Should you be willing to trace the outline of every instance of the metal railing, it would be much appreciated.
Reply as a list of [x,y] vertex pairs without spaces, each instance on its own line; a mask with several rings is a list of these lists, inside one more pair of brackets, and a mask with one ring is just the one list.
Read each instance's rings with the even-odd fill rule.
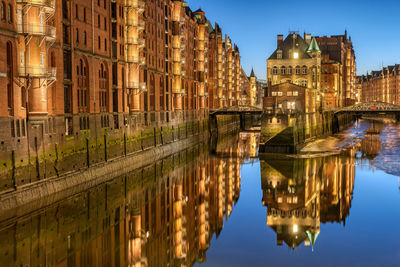
[[143,21],[139,21],[138,19],[133,19],[129,18],[126,20],[126,24],[127,26],[136,27],[140,29],[144,29],[145,24],[144,23]]
[[139,56],[127,56],[126,60],[127,60],[128,63],[133,63],[142,65],[146,64],[146,62],[145,57]]
[[28,23],[30,24],[18,24],[17,28],[18,32],[18,33],[23,34],[32,35],[43,36],[52,38],[56,38],[56,28],[50,25],[36,24]]
[[144,39],[140,39],[136,37],[128,37],[126,41],[127,41],[127,44],[132,45],[136,45],[140,47],[141,47],[145,46],[145,42]]
[[21,66],[20,68],[19,66],[19,71],[18,75],[21,77],[27,77],[28,75],[33,78],[55,78],[56,76],[56,72],[57,72],[55,67],[50,67],[30,66]]
[[142,10],[144,10],[145,6],[145,2],[141,0],[125,0],[125,6],[128,7],[134,8]]
[[17,4],[22,4],[26,5],[39,6],[52,9],[55,9],[55,0],[16,0]]

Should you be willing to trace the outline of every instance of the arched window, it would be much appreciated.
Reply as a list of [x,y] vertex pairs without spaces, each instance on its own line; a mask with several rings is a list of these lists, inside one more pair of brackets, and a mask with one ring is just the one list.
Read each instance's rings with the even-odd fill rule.
[[290,75],[292,75],[292,66],[289,66],[287,70],[287,74]]
[[103,63],[101,63],[99,73],[99,92],[100,106],[100,110],[101,112],[105,112],[108,111],[108,73],[106,67]]
[[278,68],[275,66],[274,65],[272,72],[273,75],[277,75],[278,73]]
[[150,86],[149,90],[150,104],[150,111],[155,111],[155,78],[153,72],[150,76]]
[[302,68],[302,74],[305,75],[307,74],[307,68],[308,67],[304,66]]
[[10,24],[13,23],[13,10],[11,4],[8,4],[7,14],[8,16],[8,21]]
[[300,75],[301,74],[301,70],[300,66],[296,66],[296,75]]
[[160,88],[160,110],[163,111],[164,109],[164,78],[162,77],[160,77],[160,86],[159,84]]
[[7,71],[7,100],[9,112],[9,115],[13,115],[13,51],[11,42],[7,42],[7,53],[6,57]]
[[0,13],[1,17],[1,20],[5,21],[6,20],[5,9],[5,4],[6,3],[2,2],[0,7],[0,11],[1,15]]
[[285,75],[286,73],[286,68],[287,67],[283,66],[281,68],[281,75]]
[[78,100],[78,108],[79,112],[88,112],[88,94],[89,80],[87,66],[86,61],[85,59],[81,59],[79,60],[79,64],[77,67],[77,74],[78,86],[77,90]]

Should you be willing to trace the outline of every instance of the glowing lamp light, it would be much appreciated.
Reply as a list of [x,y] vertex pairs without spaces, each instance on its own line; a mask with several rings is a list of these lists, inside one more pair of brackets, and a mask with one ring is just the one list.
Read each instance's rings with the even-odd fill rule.
[[293,226],[293,232],[296,233],[298,232],[298,226],[299,225],[295,224]]
[[293,58],[296,59],[298,59],[299,55],[298,52],[294,52],[293,54]]

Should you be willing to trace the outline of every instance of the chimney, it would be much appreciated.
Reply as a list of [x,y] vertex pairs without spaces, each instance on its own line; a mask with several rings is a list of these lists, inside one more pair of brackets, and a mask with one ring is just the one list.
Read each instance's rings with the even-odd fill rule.
[[284,35],[281,34],[277,35],[277,47],[279,48],[280,45],[283,41],[283,36]]
[[311,34],[304,33],[304,39],[309,46],[311,42]]

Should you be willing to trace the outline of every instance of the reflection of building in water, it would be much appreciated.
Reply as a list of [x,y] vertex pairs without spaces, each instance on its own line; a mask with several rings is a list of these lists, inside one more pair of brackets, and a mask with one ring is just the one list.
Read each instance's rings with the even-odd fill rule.
[[257,156],[258,152],[258,148],[260,137],[260,132],[241,132],[232,136],[219,136],[218,142],[216,147],[215,152],[218,156],[226,158],[233,156],[240,159],[241,163],[242,162],[250,160],[254,160]]
[[[371,160],[378,156],[379,152],[381,149],[381,143],[379,137],[380,133],[381,133],[383,128],[385,125],[383,121],[375,120],[368,120],[370,126],[366,131],[366,132],[361,142],[357,145],[358,151],[362,152],[361,153],[361,157],[364,158]],[[372,164],[372,161],[370,161],[370,164]]]
[[251,158],[255,158],[257,156],[259,143],[260,133],[250,132],[241,132],[239,136],[239,157],[243,159],[248,160]]
[[[204,261],[213,232],[219,233],[223,226],[223,220],[230,216],[233,207],[238,200],[240,191],[240,161],[235,158],[215,157],[209,158],[208,153],[203,153],[201,148],[196,148],[192,151],[185,151],[148,167],[134,172],[75,196],[26,219],[0,227],[0,262],[14,265],[105,266],[171,266],[181,265],[190,266],[197,261]],[[237,156],[237,147],[226,152]]]
[[304,242],[305,246],[313,246],[320,232],[320,222],[334,221],[339,222],[345,219],[349,212],[352,196],[355,175],[353,163],[350,157],[342,158],[338,156],[334,157],[304,159],[284,158],[282,159],[270,158],[261,161],[261,166],[263,197],[263,205],[267,206],[267,225],[271,227],[277,234],[277,244],[282,245],[284,241],[289,247],[294,248]]

